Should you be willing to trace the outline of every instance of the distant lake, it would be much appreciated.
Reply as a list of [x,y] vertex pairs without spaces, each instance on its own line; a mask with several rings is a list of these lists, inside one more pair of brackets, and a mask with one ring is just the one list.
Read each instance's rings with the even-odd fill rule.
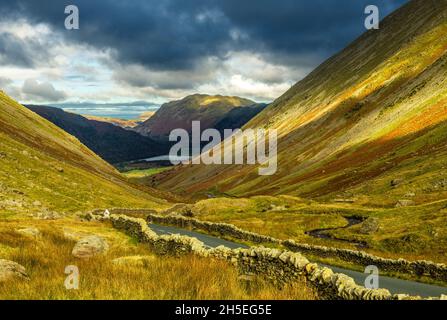
[[143,161],[148,162],[152,162],[171,161],[169,162],[176,161],[188,161],[192,158],[190,157],[182,156],[178,156],[162,155],[164,156],[160,156],[149,158],[141,159],[132,161],[133,163],[137,162],[141,162]]

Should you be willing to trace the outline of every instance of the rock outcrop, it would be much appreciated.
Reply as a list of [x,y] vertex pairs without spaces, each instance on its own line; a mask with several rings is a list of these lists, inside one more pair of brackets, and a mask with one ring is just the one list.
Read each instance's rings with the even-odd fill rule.
[[77,243],[73,249],[72,254],[74,256],[81,259],[90,258],[104,253],[108,251],[109,247],[106,240],[98,236],[89,236],[81,239]]
[[18,229],[17,232],[24,235],[37,238],[38,237],[42,234],[40,232],[37,228],[33,227],[25,227],[27,228]]
[[27,275],[25,267],[15,262],[7,260],[1,259],[0,260],[0,282],[3,282],[16,279],[25,280],[29,280],[29,276]]

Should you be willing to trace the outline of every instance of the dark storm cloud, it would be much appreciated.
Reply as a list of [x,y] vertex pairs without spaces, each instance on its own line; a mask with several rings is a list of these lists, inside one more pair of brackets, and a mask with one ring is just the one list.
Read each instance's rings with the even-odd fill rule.
[[[272,60],[281,60],[291,64],[299,64],[303,56],[313,55],[316,62],[341,49],[364,31],[364,7],[373,3],[379,6],[382,17],[406,2],[406,0],[267,0],[135,0],[131,1],[109,0],[96,1],[82,0],[61,1],[57,0],[20,0],[16,1],[0,0],[0,12],[4,15],[26,16],[30,21],[50,23],[54,30],[62,31],[68,41],[87,43],[101,49],[112,49],[118,62],[125,64],[136,63],[154,70],[193,70],[204,57],[214,56],[224,58],[228,52],[244,50],[261,53]],[[64,7],[69,4],[76,4],[80,10],[81,26],[79,31],[64,31]],[[19,55],[20,61],[24,64],[31,62]]]
[[39,61],[44,61],[48,62],[50,54],[47,50],[48,48],[44,46],[40,43],[31,39],[24,40],[17,37],[13,34],[7,32],[5,33],[0,33],[0,65],[13,65],[23,67],[35,67]]

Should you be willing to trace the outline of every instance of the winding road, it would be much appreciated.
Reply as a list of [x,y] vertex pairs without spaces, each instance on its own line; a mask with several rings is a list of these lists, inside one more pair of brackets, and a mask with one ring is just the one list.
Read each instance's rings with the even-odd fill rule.
[[[424,297],[438,297],[442,295],[447,295],[447,287],[427,284],[414,281],[403,280],[384,276],[380,276],[379,281],[380,288],[384,288],[389,290],[393,294],[401,293]],[[220,238],[197,232],[169,226],[165,226],[154,224],[149,224],[150,228],[159,235],[163,235],[178,234],[196,238],[204,243],[207,248],[215,248],[222,245],[232,249],[241,248],[248,248],[247,245],[221,239]],[[363,273],[333,266],[325,265],[335,272],[345,274],[353,278],[358,285],[364,285],[365,280],[368,275]]]

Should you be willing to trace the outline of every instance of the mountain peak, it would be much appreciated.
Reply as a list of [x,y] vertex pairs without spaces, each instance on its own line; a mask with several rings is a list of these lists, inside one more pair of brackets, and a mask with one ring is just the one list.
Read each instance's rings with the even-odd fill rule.
[[162,140],[166,140],[172,130],[182,128],[190,131],[191,127],[192,121],[200,121],[203,130],[214,126],[233,110],[236,108],[252,106],[257,106],[255,102],[248,99],[232,96],[213,95],[201,94],[192,94],[180,100],[172,101],[162,105],[160,109],[150,118],[142,124],[136,127],[135,130],[143,135],[147,135],[155,139]]

